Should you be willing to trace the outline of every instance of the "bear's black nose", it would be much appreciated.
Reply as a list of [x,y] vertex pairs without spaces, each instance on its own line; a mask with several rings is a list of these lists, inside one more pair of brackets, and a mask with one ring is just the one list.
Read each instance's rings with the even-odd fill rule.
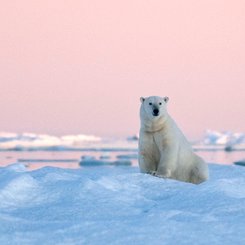
[[153,111],[153,115],[156,116],[158,116],[159,112],[159,109],[154,109]]

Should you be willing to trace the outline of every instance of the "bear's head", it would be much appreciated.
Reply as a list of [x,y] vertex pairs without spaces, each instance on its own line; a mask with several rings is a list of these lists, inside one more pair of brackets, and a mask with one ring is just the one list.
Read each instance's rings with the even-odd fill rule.
[[169,99],[168,97],[151,96],[149,97],[142,97],[140,98],[141,104],[141,114],[145,114],[143,115],[146,116],[150,119],[156,119],[165,115],[166,115],[167,112],[166,105]]

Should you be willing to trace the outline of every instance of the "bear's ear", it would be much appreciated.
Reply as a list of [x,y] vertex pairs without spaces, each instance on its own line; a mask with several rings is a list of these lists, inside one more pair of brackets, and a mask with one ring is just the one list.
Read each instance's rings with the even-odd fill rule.
[[140,97],[141,104],[142,103],[146,100],[145,99],[144,97]]
[[169,96],[168,98],[167,96],[163,98],[166,104],[169,100]]

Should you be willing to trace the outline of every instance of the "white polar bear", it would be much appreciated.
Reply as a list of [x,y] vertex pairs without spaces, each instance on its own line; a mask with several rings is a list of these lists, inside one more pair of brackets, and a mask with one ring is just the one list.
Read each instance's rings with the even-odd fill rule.
[[166,108],[166,105],[169,99],[166,97],[151,96],[146,98],[140,97],[141,103],[140,114],[141,124],[139,142],[139,165],[141,172],[150,174],[165,178],[170,178],[191,183],[198,184],[207,180],[209,175],[207,164],[198,156],[194,153],[190,145],[183,134],[178,127],[173,119],[169,115]]

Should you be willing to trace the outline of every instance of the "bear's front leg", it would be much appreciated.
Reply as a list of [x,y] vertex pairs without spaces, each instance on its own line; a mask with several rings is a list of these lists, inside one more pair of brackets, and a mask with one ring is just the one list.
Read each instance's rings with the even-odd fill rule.
[[139,147],[139,153],[138,151],[139,157],[139,164],[140,170],[141,172],[150,174],[155,175],[156,173],[157,167],[156,152],[156,146],[152,134],[144,131],[145,130],[141,130],[140,132]]
[[168,155],[162,155],[160,159],[160,161],[157,168],[156,175],[156,176],[164,178],[170,178],[174,177],[172,175],[173,171],[175,168],[175,162],[174,162],[172,157]]
[[147,153],[143,151],[142,151],[140,152],[139,153],[139,164],[140,170],[142,173],[146,173],[154,175],[156,175],[156,164],[154,163],[154,159],[153,159],[147,155]]

